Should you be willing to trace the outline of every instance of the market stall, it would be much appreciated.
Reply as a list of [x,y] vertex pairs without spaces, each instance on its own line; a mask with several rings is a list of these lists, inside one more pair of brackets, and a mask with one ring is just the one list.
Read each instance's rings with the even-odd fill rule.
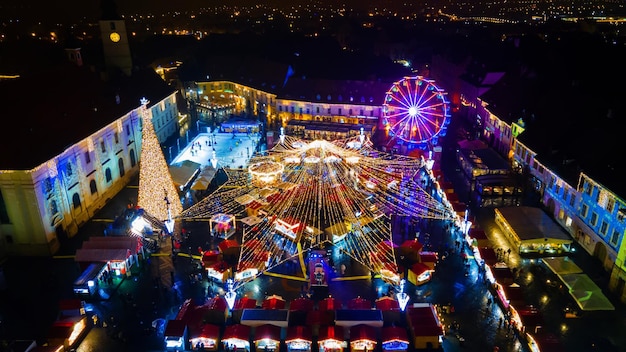
[[345,336],[344,328],[341,326],[336,326],[328,325],[320,328],[318,338],[318,342],[319,352],[342,352],[347,349],[348,345]]
[[374,327],[364,324],[359,324],[350,327],[350,347],[351,351],[358,351],[356,352],[365,351],[363,352],[372,351],[375,349],[377,344],[376,331]]
[[281,332],[281,327],[275,325],[269,324],[264,324],[255,327],[254,337],[253,341],[256,351],[276,352],[280,350]]
[[217,351],[219,344],[219,338],[220,328],[218,325],[210,324],[203,324],[199,330],[195,331],[191,331],[189,336],[190,346],[192,350]]
[[88,323],[86,315],[80,315],[78,316],[68,317],[55,321],[49,329],[46,336],[49,344],[54,346],[63,345],[66,352],[78,345],[81,339],[83,339],[87,332]]
[[397,326],[388,326],[382,328],[382,348],[383,352],[403,352],[407,351],[409,347],[409,343],[408,334],[406,328]]
[[313,339],[311,330],[309,326],[291,326],[287,328],[285,340],[286,347],[288,352],[310,352],[312,348],[312,343]]
[[228,325],[226,326],[223,334],[222,341],[226,350],[233,351],[242,351],[251,352],[250,341],[251,327],[246,325],[238,324],[234,324],[232,325]]

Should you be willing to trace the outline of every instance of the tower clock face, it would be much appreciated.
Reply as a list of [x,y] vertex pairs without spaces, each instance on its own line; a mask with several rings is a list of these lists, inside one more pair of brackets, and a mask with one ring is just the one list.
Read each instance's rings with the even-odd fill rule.
[[112,32],[110,35],[110,39],[112,42],[116,42],[116,43],[120,41],[120,39],[121,39],[119,34],[115,32]]

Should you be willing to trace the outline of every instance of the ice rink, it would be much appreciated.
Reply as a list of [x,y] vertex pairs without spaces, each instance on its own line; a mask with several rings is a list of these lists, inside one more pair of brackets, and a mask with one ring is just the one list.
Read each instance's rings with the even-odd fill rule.
[[234,168],[247,167],[249,160],[256,149],[259,139],[258,133],[218,133],[201,133],[194,138],[172,161],[172,165],[188,160],[201,164],[203,168],[207,166],[213,166],[213,161],[216,161],[215,168]]

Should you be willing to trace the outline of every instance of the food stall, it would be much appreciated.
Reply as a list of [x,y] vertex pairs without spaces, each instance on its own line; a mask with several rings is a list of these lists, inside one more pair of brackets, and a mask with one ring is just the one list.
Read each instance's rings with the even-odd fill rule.
[[250,339],[251,327],[245,325],[239,324],[235,324],[231,325],[226,325],[223,336],[222,341],[226,350],[243,351],[251,352],[250,345]]
[[164,331],[164,336],[165,346],[167,350],[180,350],[186,348],[185,343],[187,339],[188,334],[187,325],[185,321],[181,320],[168,320],[166,327]]
[[344,328],[340,326],[327,325],[319,328],[318,341],[319,352],[342,352],[348,347],[345,336]]
[[276,352],[280,351],[281,331],[281,327],[275,325],[269,324],[264,324],[255,327],[254,339],[253,342],[255,346],[255,350],[258,351]]
[[217,351],[219,344],[219,338],[220,328],[218,325],[210,324],[203,324],[200,330],[196,331],[190,332],[190,346],[192,350]]
[[393,326],[388,326],[382,328],[382,348],[383,352],[404,352],[408,350],[409,346],[409,342],[407,330],[403,327]]
[[309,326],[291,326],[287,328],[287,332],[285,340],[286,347],[288,352],[310,352],[312,349],[312,332]]
[[372,351],[376,348],[377,342],[376,335],[376,331],[374,327],[368,325],[362,324],[358,324],[350,327],[350,345],[351,351],[357,351],[355,352],[366,351]]

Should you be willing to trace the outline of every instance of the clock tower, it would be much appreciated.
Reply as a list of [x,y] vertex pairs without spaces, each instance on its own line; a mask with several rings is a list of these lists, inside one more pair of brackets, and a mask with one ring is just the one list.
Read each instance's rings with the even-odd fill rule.
[[101,0],[102,18],[99,23],[103,45],[104,62],[107,72],[115,70],[119,70],[127,76],[131,76],[132,66],[132,59],[124,20],[118,15],[114,0]]

